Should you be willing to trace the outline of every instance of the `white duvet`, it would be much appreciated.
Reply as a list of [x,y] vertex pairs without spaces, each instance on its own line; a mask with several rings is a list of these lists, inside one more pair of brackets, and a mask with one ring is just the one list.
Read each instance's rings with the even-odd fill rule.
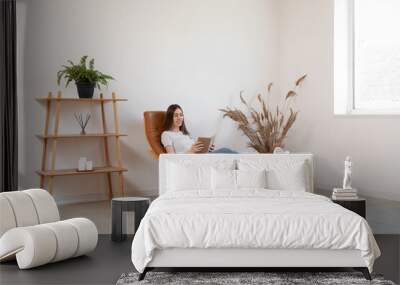
[[370,227],[362,217],[334,203],[325,197],[305,192],[252,189],[247,190],[210,192],[189,191],[173,192],[162,195],[153,202],[142,221],[135,235],[132,246],[132,261],[137,270],[141,273],[151,260],[155,249],[176,248],[245,248],[338,249],[359,249],[367,267],[372,272],[374,260],[380,255],[380,251],[372,234]]

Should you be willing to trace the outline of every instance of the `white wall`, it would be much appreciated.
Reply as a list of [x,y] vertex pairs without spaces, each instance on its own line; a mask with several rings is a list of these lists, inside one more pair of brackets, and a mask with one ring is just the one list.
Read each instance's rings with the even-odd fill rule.
[[289,86],[289,81],[302,73],[308,73],[308,78],[302,89],[302,94],[296,99],[301,112],[298,120],[288,140],[288,146],[294,151],[310,151],[316,155],[316,171],[317,187],[328,189],[341,185],[343,174],[343,162],[347,154],[353,157],[353,185],[358,188],[362,195],[400,201],[400,149],[399,116],[334,116],[333,111],[333,18],[334,0],[281,0],[279,4],[279,60],[281,84],[282,88]]
[[[123,159],[129,171],[125,174],[128,193],[154,195],[157,190],[157,163],[147,153],[148,146],[144,137],[142,114],[144,110],[163,110],[171,103],[180,103],[184,108],[189,127],[194,135],[212,135],[219,114],[217,109],[226,106],[243,88],[250,96],[260,91],[268,81],[279,81],[277,91],[285,91],[296,77],[304,73],[309,75],[296,101],[301,111],[287,141],[288,148],[294,151],[310,151],[316,155],[316,187],[328,189],[341,185],[343,162],[346,155],[352,155],[354,162],[354,184],[363,195],[400,201],[399,157],[400,153],[399,117],[381,116],[333,116],[333,0],[208,0],[204,1],[188,0],[120,0],[116,1],[98,0],[71,1],[63,0],[18,0],[19,22],[26,24],[20,28],[24,34],[19,39],[21,53],[20,76],[24,79],[19,90],[24,103],[19,107],[23,110],[21,127],[24,131],[21,177],[22,187],[32,187],[38,185],[38,178],[34,172],[40,166],[41,144],[33,135],[42,131],[44,119],[43,108],[34,101],[34,97],[46,95],[49,90],[56,91],[55,75],[60,66],[68,59],[76,60],[83,54],[95,56],[97,68],[113,75],[117,80],[111,83],[108,92],[115,91],[130,101],[121,104],[121,128],[130,135],[123,140]],[[55,193],[59,199],[66,200],[75,198],[98,199],[98,193],[105,193],[104,180],[85,177],[77,179],[58,178]],[[78,155],[87,155],[93,159],[101,145],[92,140],[76,146],[74,142],[59,143],[59,147],[65,154],[57,158],[58,167],[74,167]],[[220,146],[229,146],[243,150],[245,141],[229,122],[224,121],[224,133],[219,140]],[[76,124],[71,116],[74,110],[70,106],[63,121],[62,130],[77,131]],[[73,85],[64,92],[76,97]],[[88,126],[93,130],[97,127],[93,118]],[[94,159],[98,165],[102,159]]]
[[[21,53],[19,74],[23,80],[19,92],[22,99],[21,127],[24,131],[22,143],[24,151],[20,177],[22,188],[38,186],[39,177],[33,172],[40,167],[41,145],[34,135],[41,132],[44,124],[44,108],[35,101],[35,97],[46,96],[49,91],[56,92],[56,71],[69,59],[76,61],[85,54],[95,57],[97,68],[114,76],[117,80],[111,83],[106,93],[115,92],[130,101],[120,104],[121,129],[130,136],[123,139],[122,149],[124,162],[129,171],[125,175],[128,195],[138,194],[155,195],[157,191],[157,164],[147,152],[148,146],[144,136],[142,115],[144,110],[165,110],[170,103],[179,103],[184,108],[189,129],[195,135],[212,135],[219,116],[218,109],[226,106],[243,88],[250,95],[261,91],[267,82],[277,78],[278,52],[277,4],[276,0],[207,0],[203,1],[189,0],[120,0],[116,1],[100,0],[34,0],[18,0],[19,29],[23,35],[19,40]],[[78,199],[90,200],[105,197],[104,178],[94,179],[87,176],[79,178],[55,178],[55,195],[58,200],[71,201]],[[86,155],[98,165],[102,163],[102,157],[97,155],[102,146],[93,138],[77,145],[73,140],[58,143],[59,154],[56,161],[57,168],[75,167],[78,157]],[[244,149],[245,141],[229,122],[224,121],[224,132],[217,142],[221,146],[228,146],[238,149]],[[70,105],[65,108],[60,132],[77,132],[78,128],[71,113],[84,110]],[[95,122],[100,118],[95,115],[95,107],[90,107],[93,115],[88,128],[93,131],[100,127]],[[62,90],[69,96],[76,96],[75,85]]]

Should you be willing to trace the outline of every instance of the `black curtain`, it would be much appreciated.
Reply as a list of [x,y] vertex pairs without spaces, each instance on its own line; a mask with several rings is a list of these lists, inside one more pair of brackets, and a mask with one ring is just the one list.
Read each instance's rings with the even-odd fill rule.
[[16,71],[16,4],[15,0],[0,0],[0,53],[0,134],[0,146],[1,150],[0,165],[0,192],[18,190],[18,158],[17,115]]

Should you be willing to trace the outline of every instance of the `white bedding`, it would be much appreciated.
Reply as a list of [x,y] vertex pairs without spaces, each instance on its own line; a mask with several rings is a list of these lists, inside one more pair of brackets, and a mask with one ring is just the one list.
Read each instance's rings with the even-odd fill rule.
[[374,261],[380,255],[380,251],[372,234],[370,227],[362,217],[332,202],[326,197],[305,192],[256,189],[247,189],[238,191],[194,191],[172,192],[164,194],[154,201],[143,219],[135,235],[132,245],[132,261],[136,269],[141,273],[151,260],[155,249],[176,248],[255,248],[324,249],[358,249],[371,273]]

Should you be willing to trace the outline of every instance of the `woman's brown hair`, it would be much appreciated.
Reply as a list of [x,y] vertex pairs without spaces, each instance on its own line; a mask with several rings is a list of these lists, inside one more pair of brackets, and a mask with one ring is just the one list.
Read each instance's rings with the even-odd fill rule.
[[[183,109],[177,104],[173,104],[169,106],[166,112],[166,116],[165,117],[163,130],[166,131],[170,130],[173,124],[174,116],[174,112],[178,109],[180,109],[183,113]],[[188,135],[189,135],[189,133],[185,125],[185,121],[183,118],[182,124],[179,129],[183,134]]]

